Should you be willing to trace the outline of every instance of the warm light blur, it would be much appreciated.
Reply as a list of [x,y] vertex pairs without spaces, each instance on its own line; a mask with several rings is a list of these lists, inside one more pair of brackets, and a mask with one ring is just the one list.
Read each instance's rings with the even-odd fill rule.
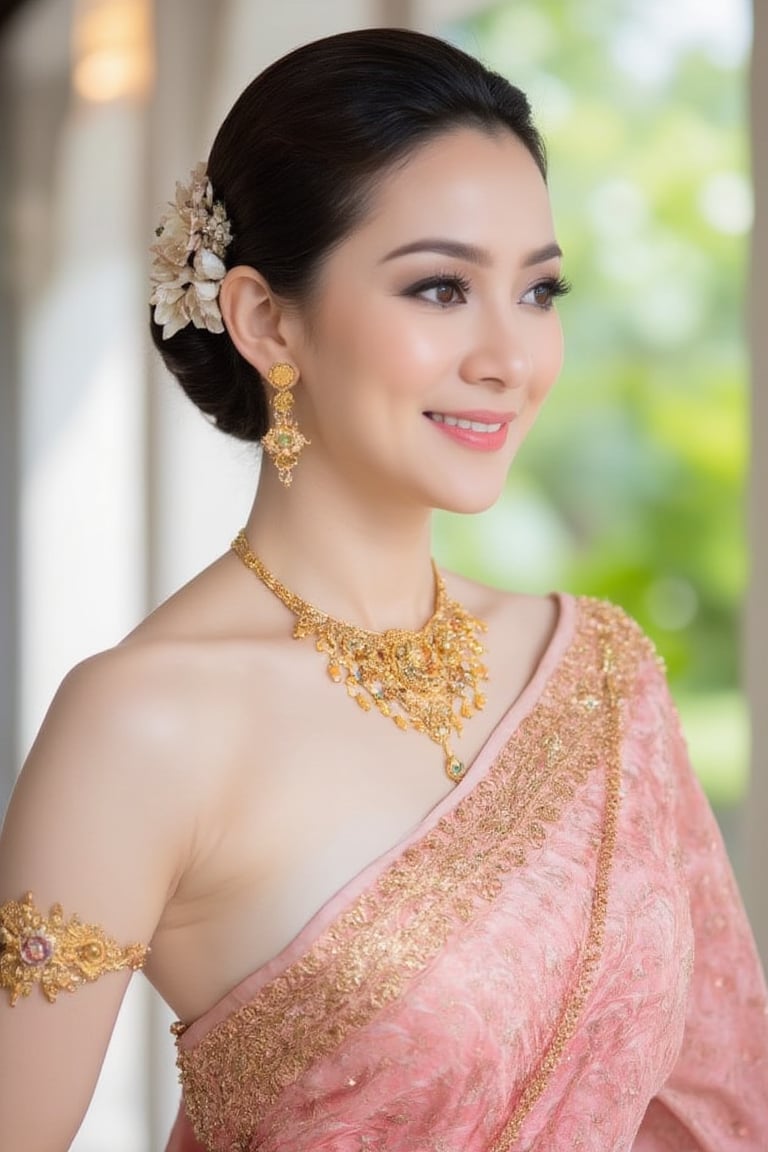
[[89,102],[105,102],[124,98],[141,100],[148,92],[152,82],[153,66],[151,19],[151,0],[76,0],[73,24],[73,85],[78,95]]

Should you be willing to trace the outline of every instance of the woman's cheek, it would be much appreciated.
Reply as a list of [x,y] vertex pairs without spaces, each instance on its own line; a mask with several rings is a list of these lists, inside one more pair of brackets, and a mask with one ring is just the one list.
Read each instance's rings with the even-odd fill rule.
[[541,394],[541,401],[545,398],[549,391],[556,381],[562,368],[564,355],[564,344],[562,330],[559,319],[555,316],[553,325],[548,337],[543,343],[539,353],[540,357],[539,361],[540,369],[537,373],[537,389]]

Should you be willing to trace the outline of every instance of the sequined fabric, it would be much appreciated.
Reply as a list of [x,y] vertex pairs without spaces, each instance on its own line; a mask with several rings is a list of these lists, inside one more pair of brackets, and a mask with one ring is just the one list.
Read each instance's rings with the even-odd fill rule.
[[768,1025],[764,983],[716,826],[689,768],[664,676],[647,640],[619,610],[596,601],[563,599],[559,628],[539,672],[456,791],[405,842],[346,886],[279,958],[258,971],[177,1038],[185,1104],[167,1152],[359,1152],[523,1152],[757,1152],[768,1148]]

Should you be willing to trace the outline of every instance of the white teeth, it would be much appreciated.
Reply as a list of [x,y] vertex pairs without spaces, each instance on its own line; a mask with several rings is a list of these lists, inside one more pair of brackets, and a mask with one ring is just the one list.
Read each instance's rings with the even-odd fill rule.
[[435,422],[457,427],[482,433],[490,433],[498,431],[502,427],[502,423],[486,423],[464,419],[438,413],[429,413],[430,418]]

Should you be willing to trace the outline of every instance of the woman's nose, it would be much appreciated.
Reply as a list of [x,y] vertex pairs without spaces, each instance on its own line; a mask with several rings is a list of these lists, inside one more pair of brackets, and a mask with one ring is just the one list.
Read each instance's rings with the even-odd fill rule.
[[473,334],[471,344],[463,359],[461,375],[470,383],[490,383],[503,388],[517,388],[529,382],[533,367],[531,350],[524,333],[524,324],[511,314],[507,313],[485,317]]

